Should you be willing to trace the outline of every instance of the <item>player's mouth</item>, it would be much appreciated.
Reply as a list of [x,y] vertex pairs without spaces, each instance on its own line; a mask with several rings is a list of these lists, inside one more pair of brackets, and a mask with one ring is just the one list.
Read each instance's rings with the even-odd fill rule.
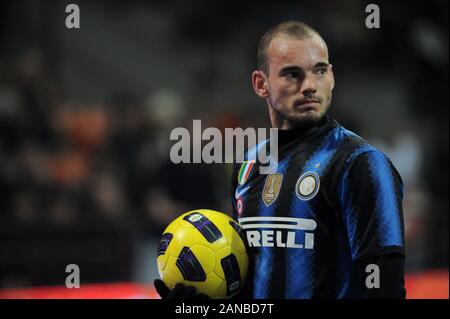
[[302,100],[294,104],[295,108],[297,108],[302,111],[305,111],[318,110],[316,109],[320,107],[320,101],[316,99],[305,99],[307,100]]

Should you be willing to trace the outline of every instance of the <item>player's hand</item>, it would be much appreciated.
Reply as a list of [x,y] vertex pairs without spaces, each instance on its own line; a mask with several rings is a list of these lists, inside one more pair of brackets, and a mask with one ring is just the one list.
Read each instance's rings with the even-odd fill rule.
[[171,290],[167,287],[163,281],[159,279],[154,279],[154,286],[158,294],[160,295],[161,299],[209,299],[208,295],[201,293],[197,293],[196,288],[192,286],[187,286],[182,284],[178,284]]

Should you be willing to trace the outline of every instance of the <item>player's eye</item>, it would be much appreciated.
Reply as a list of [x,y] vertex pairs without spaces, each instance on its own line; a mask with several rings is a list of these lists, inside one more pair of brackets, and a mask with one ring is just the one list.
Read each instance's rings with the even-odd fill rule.
[[297,79],[299,75],[298,72],[290,71],[285,73],[284,72],[283,76],[288,79]]
[[326,67],[323,67],[316,69],[316,74],[321,75],[325,75],[327,73],[328,69]]

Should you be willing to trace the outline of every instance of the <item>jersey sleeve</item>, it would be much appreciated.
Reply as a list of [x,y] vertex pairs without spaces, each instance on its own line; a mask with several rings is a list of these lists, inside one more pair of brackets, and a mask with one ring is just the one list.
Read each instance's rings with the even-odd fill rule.
[[362,153],[355,157],[344,170],[338,192],[342,220],[346,229],[351,249],[352,259],[355,260],[392,253],[399,253],[404,255],[404,230],[402,206],[403,188],[401,177],[389,159],[381,152],[377,150],[371,150]]
[[[406,299],[406,293],[404,275],[404,256],[397,254],[389,254],[380,256],[372,257],[357,261],[353,264],[353,268],[354,276],[353,275],[354,284],[352,288],[352,294],[349,298],[356,299]],[[371,287],[367,284],[369,273],[372,273],[368,267],[370,265],[378,265],[378,278],[376,287]]]

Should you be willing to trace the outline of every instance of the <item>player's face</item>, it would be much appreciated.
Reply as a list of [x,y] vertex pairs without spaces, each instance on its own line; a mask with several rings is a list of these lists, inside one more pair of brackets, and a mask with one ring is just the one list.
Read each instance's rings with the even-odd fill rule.
[[265,76],[268,94],[267,99],[272,112],[277,119],[278,127],[283,128],[291,128],[301,126],[307,126],[318,122],[326,113],[331,102],[332,92],[334,85],[334,78],[331,65],[328,61],[328,54],[326,46],[322,39],[316,36],[309,38],[301,39],[280,35],[273,39],[268,49],[269,74]]

